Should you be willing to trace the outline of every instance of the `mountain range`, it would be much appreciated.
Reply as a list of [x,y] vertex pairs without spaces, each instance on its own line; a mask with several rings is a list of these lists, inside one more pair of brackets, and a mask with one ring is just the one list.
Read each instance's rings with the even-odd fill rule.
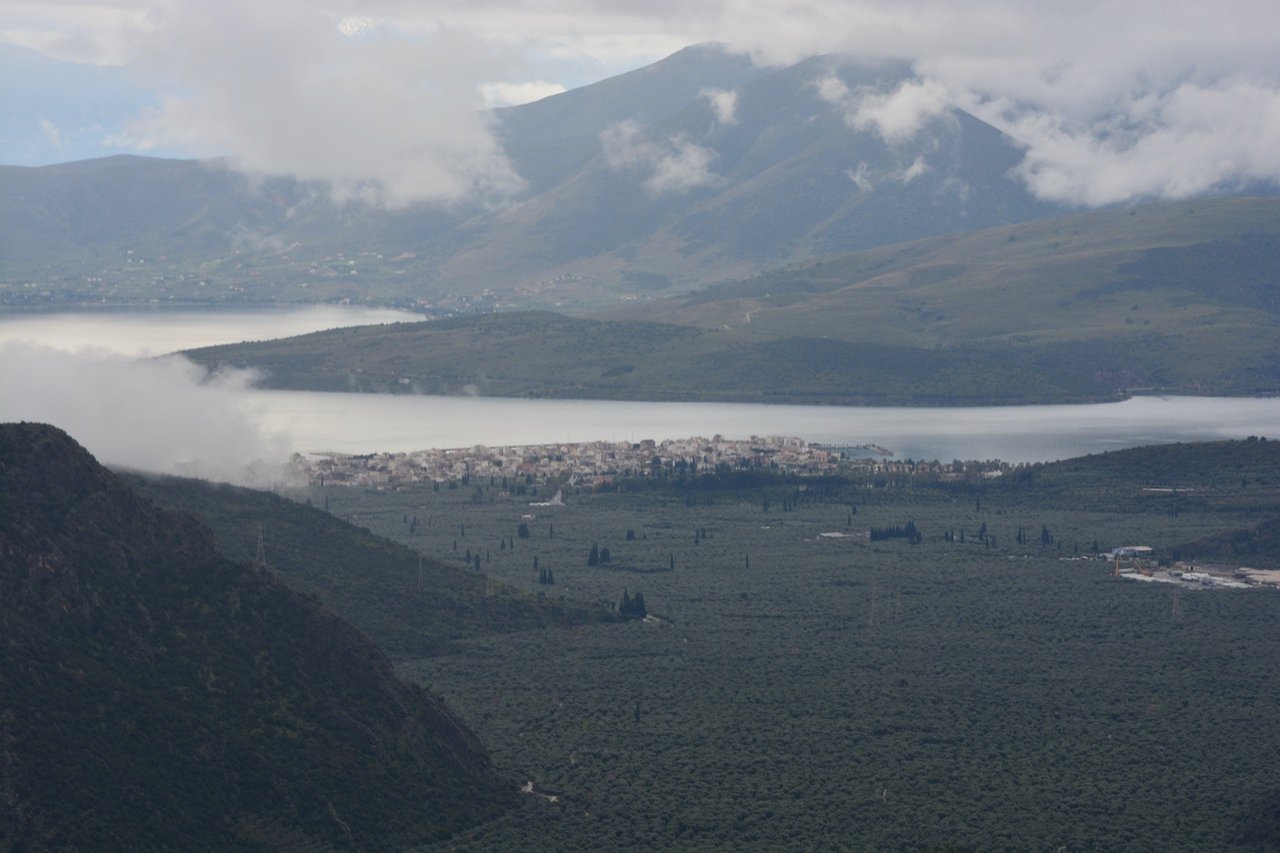
[[749,276],[774,266],[819,256],[1035,219],[1063,211],[1034,199],[1010,172],[1022,155],[1016,142],[973,116],[954,108],[919,117],[911,135],[896,134],[858,116],[859,98],[885,94],[913,80],[910,69],[896,64],[867,65],[844,57],[815,57],[785,68],[760,67],[716,45],[698,45],[645,68],[525,105],[492,112],[493,127],[526,190],[503,202],[422,205],[396,210],[333,203],[322,187],[285,178],[249,178],[220,163],[122,156],[36,168],[0,167],[0,206],[6,238],[0,246],[0,297],[12,302],[15,283],[35,282],[56,299],[221,301],[345,299],[452,307],[604,304]]

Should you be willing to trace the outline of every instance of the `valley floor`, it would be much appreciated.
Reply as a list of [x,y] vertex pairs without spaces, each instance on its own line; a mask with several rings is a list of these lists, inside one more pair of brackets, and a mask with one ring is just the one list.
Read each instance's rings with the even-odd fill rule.
[[[1252,850],[1280,843],[1271,833],[1280,796],[1270,758],[1280,746],[1280,676],[1270,662],[1280,659],[1280,597],[1272,590],[1187,590],[1117,580],[1111,560],[1081,558],[1088,552],[1141,541],[1164,547],[1256,520],[1274,485],[1245,500],[1233,492],[1175,512],[1153,501],[1118,512],[1105,501],[1047,489],[992,488],[980,494],[902,486],[801,492],[782,482],[759,488],[704,492],[687,486],[568,496],[564,506],[536,506],[490,488],[388,492],[326,487],[332,512],[419,548],[480,564],[482,573],[548,596],[613,601],[641,591],[655,620],[520,633],[467,641],[456,654],[400,662],[399,672],[438,691],[490,748],[501,773],[557,798],[524,797],[520,809],[450,842],[455,849],[892,848]],[[924,535],[920,544],[865,535],[910,521]],[[1019,531],[1052,531],[1053,542],[1018,544]],[[592,545],[610,549],[609,563],[587,565]],[[544,569],[554,570],[554,586],[537,583]]]

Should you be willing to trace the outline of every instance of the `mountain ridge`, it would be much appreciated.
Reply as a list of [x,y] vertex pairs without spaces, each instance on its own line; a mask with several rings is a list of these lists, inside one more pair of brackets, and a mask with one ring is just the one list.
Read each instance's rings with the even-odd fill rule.
[[0,427],[0,629],[7,653],[0,674],[0,747],[5,804],[0,811],[0,837],[6,847],[111,848],[123,842],[140,847],[273,847],[307,845],[385,849],[436,839],[493,816],[514,802],[514,789],[495,776],[479,743],[434,696],[397,680],[385,655],[333,613],[275,581],[269,574],[219,556],[210,535],[188,514],[160,510],[137,496],[56,427],[9,423]]

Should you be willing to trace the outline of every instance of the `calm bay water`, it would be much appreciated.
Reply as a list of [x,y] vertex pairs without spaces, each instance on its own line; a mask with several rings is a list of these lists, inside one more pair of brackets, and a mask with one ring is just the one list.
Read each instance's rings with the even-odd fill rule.
[[339,326],[417,319],[407,313],[350,308],[308,308],[295,310],[218,313],[136,312],[0,316],[0,420],[43,420],[63,427],[104,461],[141,468],[241,480],[246,462],[259,461],[258,470],[279,464],[292,451],[378,452],[444,447],[677,438],[721,434],[731,438],[785,434],[823,443],[884,446],[902,458],[1044,461],[1144,444],[1280,434],[1280,399],[1149,397],[1092,405],[958,408],[873,408],[704,403],[655,403],[260,391],[246,375],[209,378],[184,359],[142,359],[138,356],[215,343],[270,338]]
[[719,433],[734,439],[760,435],[797,435],[811,441],[838,444],[875,444],[892,450],[898,458],[979,459],[997,458],[1009,461],[1046,461],[1143,444],[1280,434],[1280,399],[1142,397],[1116,403],[1087,405],[953,408],[892,408],[510,399],[251,391],[243,401],[268,428],[288,434],[299,448],[356,453],[440,447],[676,438]]

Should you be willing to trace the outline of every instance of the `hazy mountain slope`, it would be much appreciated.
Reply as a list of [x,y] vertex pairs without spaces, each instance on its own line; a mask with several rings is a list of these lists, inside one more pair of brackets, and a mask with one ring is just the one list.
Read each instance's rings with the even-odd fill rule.
[[[1017,142],[962,110],[921,116],[911,128],[877,125],[862,107],[915,81],[909,67],[818,56],[785,68],[758,68],[714,45],[701,45],[616,78],[495,113],[494,127],[528,188],[515,198],[384,210],[332,202],[318,186],[285,179],[247,179],[214,164],[119,157],[33,169],[0,168],[0,304],[30,304],[53,299],[234,301],[347,299],[463,310],[599,307],[688,291],[835,254],[895,246],[782,277],[840,279],[862,289],[855,301],[833,292],[832,300],[860,306],[854,318],[838,304],[809,303],[825,323],[845,316],[854,327],[902,333],[873,293],[888,294],[922,331],[917,342],[973,339],[991,332],[948,326],[950,293],[1003,293],[991,318],[1005,316],[1004,298],[1028,298],[1022,278],[1036,279],[1038,317],[1061,317],[1074,330],[1083,320],[1041,284],[1053,277],[1069,295],[1109,286],[1121,264],[1137,261],[1181,275],[1188,258],[1138,259],[1145,250],[1269,232],[1269,207],[1245,204],[1227,217],[1212,199],[1183,206],[1185,224],[1175,227],[1173,214],[1154,214],[1154,241],[1146,240],[1148,225],[1119,210],[1043,228],[1034,224],[1068,211],[1035,199],[1012,174],[1023,154]],[[1019,224],[1031,229],[905,248],[906,241]],[[1188,269],[1203,277],[1217,269],[1210,255]],[[995,240],[1028,240],[1032,256]],[[1178,227],[1191,238],[1179,244],[1165,240]],[[1256,249],[1254,265],[1266,262],[1266,245]],[[1104,325],[1117,317],[1116,305],[1105,309]],[[780,319],[777,331],[796,333]]]
[[[755,273],[770,265],[841,251],[1043,216],[1055,209],[1034,201],[1007,172],[1020,156],[1013,142],[971,116],[953,111],[936,116],[911,138],[886,141],[871,127],[852,128],[847,120],[861,92],[886,92],[910,78],[909,68],[819,57],[785,68],[759,68],[713,44],[685,49],[651,66],[536,102],[495,112],[494,129],[528,187],[505,204],[468,202],[393,210],[333,204],[319,186],[286,179],[245,178],[215,164],[118,156],[41,168],[0,167],[0,304],[51,299],[214,301],[348,299],[378,302],[538,306],[608,302],[658,288],[682,289]],[[22,290],[24,279],[47,285],[49,296]]]
[[468,388],[492,395],[860,403],[1015,403],[1096,399],[1133,390],[1244,395],[1280,390],[1280,316],[1277,311],[1280,200],[1224,199],[1089,214],[883,248],[788,268],[742,282],[616,311],[610,321],[573,320],[548,314],[510,314],[415,325],[334,331],[288,340],[197,351],[191,355],[206,365],[258,366],[274,387],[458,394]]
[[219,551],[234,560],[253,561],[261,528],[267,561],[273,573],[290,586],[315,597],[368,635],[393,658],[421,657],[453,651],[459,640],[482,635],[607,620],[612,616],[588,605],[551,599],[539,600],[491,581],[485,574],[418,553],[322,511],[273,494],[190,479],[130,474],[124,478],[132,488],[163,506],[192,512],[213,531]]
[[4,267],[28,268],[40,265],[52,266],[67,255],[78,261],[81,255],[122,254],[131,249],[151,251],[160,239],[172,241],[167,251],[174,255],[215,256],[229,250],[236,228],[278,227],[281,207],[238,190],[239,179],[231,172],[197,162],[121,156],[36,168],[4,167],[0,172],[0,186],[4,196],[4,241],[2,245]]
[[665,119],[624,132],[616,126],[595,141],[595,156],[567,179],[486,222],[470,244],[439,269],[448,281],[528,286],[567,273],[586,279],[588,289],[634,293],[660,285],[681,287],[750,274],[768,266],[836,251],[845,251],[1048,216],[1061,209],[1036,201],[1008,172],[1022,156],[1012,141],[985,123],[955,109],[936,117],[911,139],[887,142],[875,131],[850,129],[844,107],[823,100],[818,83],[838,78],[848,91],[887,91],[911,78],[901,66],[867,66],[831,57],[819,57],[758,77],[736,88],[732,116],[718,116],[708,100],[700,98]]
[[[343,253],[398,254],[411,245],[412,255],[445,252],[457,223],[471,214],[470,210],[426,206],[395,212],[332,203],[323,187],[286,178],[250,178],[218,162],[119,156],[36,168],[0,166],[0,280],[31,277],[48,282],[66,281],[80,286],[83,275],[103,276],[107,282],[145,282],[142,292],[163,296],[176,290],[190,298],[217,301],[227,285],[242,288],[241,298],[261,298],[264,286],[283,298],[297,298],[292,289],[301,281],[350,280],[346,261],[331,257]],[[366,273],[377,267],[367,256],[359,258]],[[384,272],[387,279],[401,275],[404,264]],[[200,281],[224,286],[210,291]]]
[[6,650],[0,674],[0,769],[5,797],[0,813],[0,840],[7,849],[192,849],[357,847],[361,849],[401,849],[491,817],[513,800],[509,787],[494,777],[479,743],[432,696],[396,680],[389,662],[369,641],[326,609],[261,572],[217,555],[211,536],[188,515],[156,510],[55,427],[13,423],[0,429],[0,636]]

